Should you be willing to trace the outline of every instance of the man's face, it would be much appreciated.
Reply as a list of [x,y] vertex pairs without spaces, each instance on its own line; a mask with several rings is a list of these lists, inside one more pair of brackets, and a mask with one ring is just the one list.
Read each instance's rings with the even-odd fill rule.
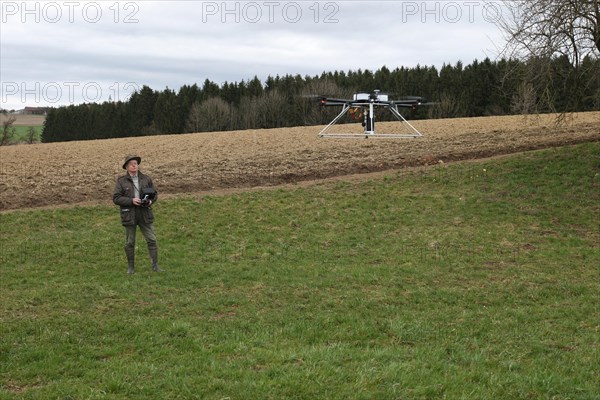
[[136,175],[138,171],[138,164],[137,160],[130,160],[127,165],[126,168],[129,174],[132,175]]

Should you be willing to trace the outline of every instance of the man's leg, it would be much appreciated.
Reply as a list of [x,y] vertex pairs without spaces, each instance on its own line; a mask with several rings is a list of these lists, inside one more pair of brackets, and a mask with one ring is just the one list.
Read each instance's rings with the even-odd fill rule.
[[134,274],[135,254],[136,232],[136,226],[134,225],[125,227],[126,233],[126,237],[125,252],[127,257],[128,263],[128,269],[127,274]]
[[139,225],[142,232],[145,238],[147,245],[149,257],[151,261],[153,271],[158,272],[163,272],[158,265],[158,249],[156,236],[153,228],[153,224],[148,224],[140,223]]

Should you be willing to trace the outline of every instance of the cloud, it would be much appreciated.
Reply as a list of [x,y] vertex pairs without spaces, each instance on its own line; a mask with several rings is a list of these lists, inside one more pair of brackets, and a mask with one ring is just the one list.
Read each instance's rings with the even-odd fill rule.
[[[183,85],[203,82],[206,78],[217,83],[247,80],[257,76],[263,81],[269,76],[290,74],[317,75],[325,71],[375,70],[385,65],[389,68],[433,65],[440,67],[443,63],[468,62],[493,55],[495,43],[500,39],[486,2],[468,1],[171,1],[104,2],[96,1],[42,2],[2,1],[1,6],[0,44],[1,108],[22,108],[26,105],[59,105],[98,100],[98,96],[84,93],[83,88],[103,88],[100,100],[125,100],[133,87],[149,86],[158,90],[168,87],[176,90]],[[62,95],[49,98],[50,88],[56,92],[61,87]]]

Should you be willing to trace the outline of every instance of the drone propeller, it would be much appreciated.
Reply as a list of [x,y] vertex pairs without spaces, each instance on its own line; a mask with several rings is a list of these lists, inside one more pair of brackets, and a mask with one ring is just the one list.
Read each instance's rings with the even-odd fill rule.
[[327,98],[328,96],[329,95],[317,94],[302,94],[304,95],[300,95],[300,97],[305,98],[314,99]]
[[328,103],[335,104],[343,104],[348,103],[353,101],[349,99],[347,99],[331,98],[327,97],[322,97],[321,100]]
[[316,95],[312,94],[302,95],[302,97],[312,99],[318,101],[322,110],[329,106],[340,106],[365,107],[374,102],[376,105],[383,106],[393,106],[403,108],[409,108],[416,112],[416,107],[425,106],[431,106],[439,103],[428,102],[423,96],[404,96],[400,99],[394,100],[389,99],[389,95],[378,90],[375,90],[371,92],[365,92],[355,93],[353,99],[334,98],[323,95]]
[[414,102],[422,102],[426,101],[424,97],[418,96],[404,96],[400,98],[394,101],[397,102],[407,102],[405,103]]
[[315,95],[311,94],[309,95],[301,95],[302,98],[312,99],[313,100],[317,100],[320,102],[325,102],[338,104],[342,104],[353,101],[349,99],[334,98],[326,95]]

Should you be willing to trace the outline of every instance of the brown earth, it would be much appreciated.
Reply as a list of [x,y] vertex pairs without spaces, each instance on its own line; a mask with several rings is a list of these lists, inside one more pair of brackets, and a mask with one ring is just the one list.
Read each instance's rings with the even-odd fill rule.
[[[591,141],[600,141],[600,111],[570,115],[561,125],[556,125],[556,115],[493,117],[416,121],[412,124],[423,133],[423,137],[412,139],[337,139],[319,138],[320,126],[229,132],[188,134],[11,146],[0,147],[0,210],[84,203],[110,203],[115,179],[124,172],[121,166],[124,155],[132,153],[142,156],[141,170],[151,175],[161,195],[205,192],[216,193],[225,189],[244,189],[302,182],[343,176],[479,158]],[[404,133],[401,122],[382,122],[377,125],[377,133]],[[334,126],[338,132],[362,132],[359,124]]]
[[0,114],[0,125],[11,117],[15,117],[16,119],[13,124],[15,126],[42,126],[45,120],[45,116],[41,115],[10,115]]

